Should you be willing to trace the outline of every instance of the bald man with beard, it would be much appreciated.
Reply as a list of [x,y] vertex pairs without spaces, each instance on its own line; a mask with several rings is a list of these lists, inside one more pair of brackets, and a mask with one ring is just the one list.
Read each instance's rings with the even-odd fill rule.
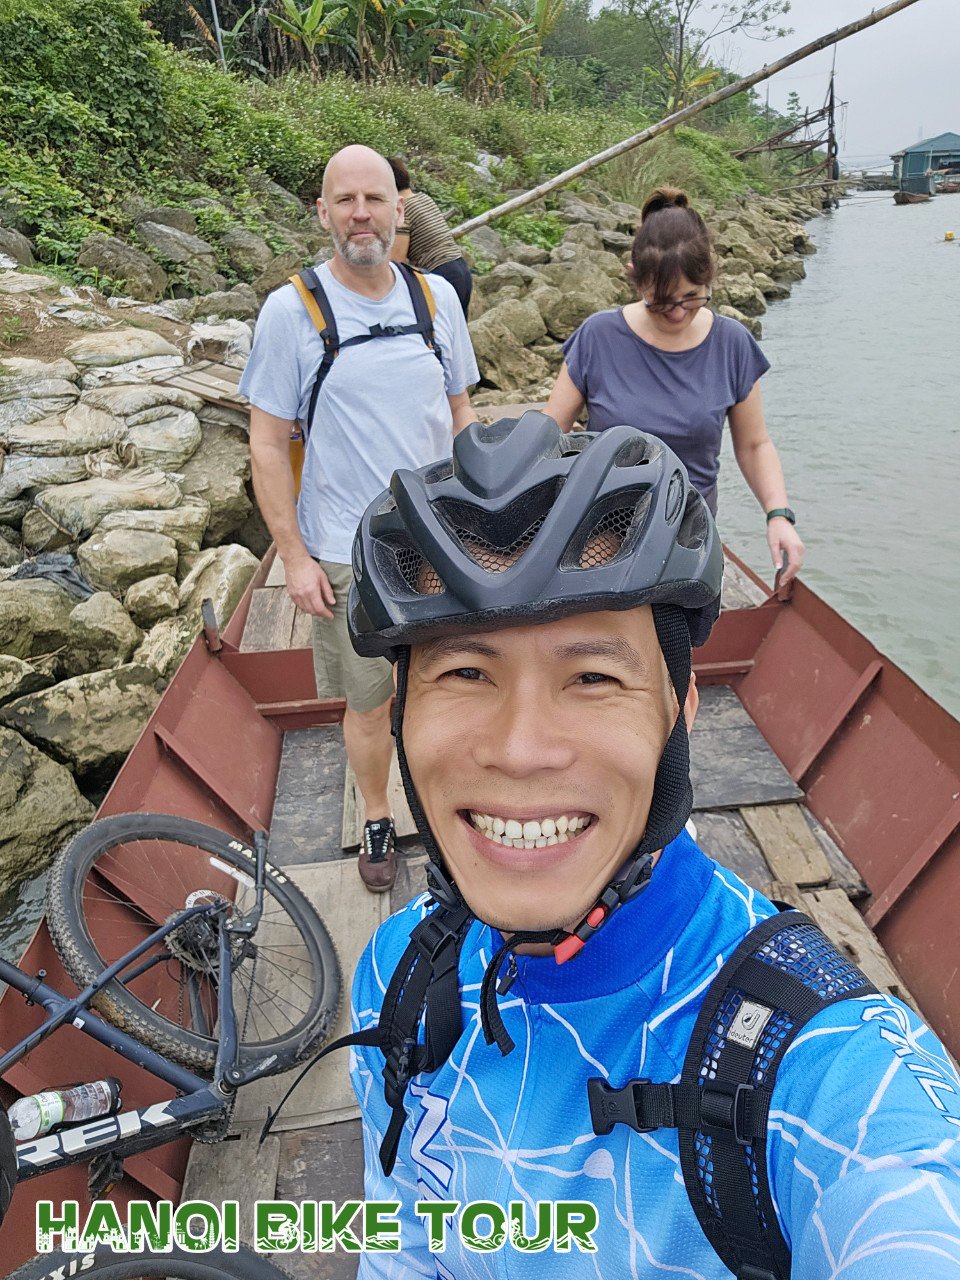
[[[256,496],[284,566],[288,592],[299,609],[311,614],[318,697],[345,696],[344,741],[368,815],[359,860],[360,877],[372,892],[388,892],[395,878],[394,832],[387,791],[392,746],[389,713],[393,689],[391,667],[383,660],[357,657],[348,638],[346,619],[353,537],[366,505],[385,488],[397,467],[419,468],[450,454],[452,437],[474,419],[467,388],[480,379],[464,317],[454,287],[438,276],[428,278],[436,304],[433,350],[419,333],[396,333],[417,321],[410,289],[390,255],[403,207],[387,160],[367,146],[351,145],[334,154],[326,167],[317,214],[334,242],[334,256],[315,270],[335,317],[341,347],[320,389],[311,421],[307,422],[311,393],[324,352],[322,339],[294,285],[287,283],[268,296],[258,319],[253,349],[239,388],[251,403],[251,459]],[[296,496],[288,442],[297,424],[304,426],[307,441],[299,500]],[[348,340],[372,333],[377,336],[352,346]]]

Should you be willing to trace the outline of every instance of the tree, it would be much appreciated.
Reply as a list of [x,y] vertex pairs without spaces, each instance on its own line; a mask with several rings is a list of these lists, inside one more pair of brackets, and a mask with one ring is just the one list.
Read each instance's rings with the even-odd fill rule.
[[647,26],[659,51],[665,80],[670,87],[667,109],[678,110],[698,95],[697,90],[704,88],[714,79],[717,72],[708,66],[710,43],[736,32],[761,40],[771,39],[788,34],[790,29],[779,26],[777,20],[789,12],[791,0],[686,0],[619,0],[619,7],[630,16],[642,20]]
[[350,44],[351,38],[342,28],[348,12],[347,8],[325,9],[325,0],[313,0],[309,6],[301,10],[293,0],[282,0],[285,17],[272,13],[267,15],[270,23],[292,39],[300,43],[306,52],[311,73],[314,79],[319,79],[318,49],[325,51],[328,46]]

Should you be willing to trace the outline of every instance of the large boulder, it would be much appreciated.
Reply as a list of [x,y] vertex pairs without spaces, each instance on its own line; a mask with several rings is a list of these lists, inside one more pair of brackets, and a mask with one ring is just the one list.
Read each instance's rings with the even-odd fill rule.
[[101,279],[105,277],[122,285],[125,292],[136,298],[149,303],[158,301],[167,290],[169,282],[167,274],[157,261],[144,251],[113,236],[95,232],[83,242],[77,260],[79,266],[95,271]]
[[259,306],[256,293],[250,285],[244,283],[236,285],[232,290],[211,293],[196,299],[191,312],[191,319],[230,319],[251,320],[256,318]]
[[508,249],[509,259],[521,265],[535,266],[549,261],[549,252],[539,246],[521,243],[511,243]]
[[76,605],[70,616],[70,630],[67,649],[63,659],[65,670],[70,674],[79,674],[95,669],[114,667],[126,662],[142,638],[142,633],[123,606],[108,592],[100,591]]
[[274,289],[285,283],[289,277],[299,271],[303,265],[304,258],[297,250],[291,250],[278,255],[252,282],[252,287],[256,295],[261,301]]
[[133,745],[159,699],[162,684],[153,668],[133,663],[69,678],[47,689],[19,698],[0,710],[0,723],[15,730],[56,760],[80,774],[119,766]]
[[494,267],[491,271],[477,279],[475,292],[485,296],[493,295],[506,287],[516,287],[522,292],[534,285],[540,280],[539,272],[533,268],[512,260],[507,260]]
[[240,545],[228,544],[203,551],[179,587],[179,608],[182,616],[194,619],[199,626],[203,599],[210,598],[220,627],[227,624],[259,564],[257,557]]
[[718,287],[717,293],[726,304],[733,307],[744,315],[754,317],[766,313],[766,306],[763,295],[750,277],[725,277],[721,286]]
[[264,239],[243,226],[234,225],[219,233],[217,238],[231,268],[241,277],[255,278],[267,270],[275,256]]
[[806,275],[805,265],[801,257],[789,255],[783,257],[769,269],[770,276],[779,282],[796,282],[803,279]]
[[594,226],[584,223],[580,223],[569,227],[565,232],[561,244],[574,244],[597,250],[604,250],[604,239],[599,230]]
[[179,590],[176,578],[166,573],[146,578],[134,584],[128,589],[124,598],[124,607],[137,626],[147,630],[163,619],[175,615],[179,607]]
[[77,483],[53,486],[43,490],[37,497],[34,510],[56,528],[77,539],[89,534],[108,513],[128,509],[167,509],[177,506],[181,500],[181,491],[176,482],[162,472],[149,468],[140,467],[129,469],[116,468],[111,474],[95,476]]
[[109,367],[158,356],[179,356],[179,350],[159,334],[147,329],[122,326],[111,330],[88,334],[65,347],[65,355],[77,366]]
[[0,654],[0,706],[16,698],[49,686],[54,681],[51,674],[20,658],[6,654]]
[[29,239],[18,231],[4,226],[0,226],[0,254],[12,259],[21,267],[32,267],[35,262],[32,245]]
[[162,260],[175,265],[189,266],[198,264],[213,270],[216,265],[216,251],[212,245],[194,234],[157,221],[144,220],[137,224],[136,233],[143,243]]
[[187,495],[178,506],[162,510],[132,509],[107,513],[95,528],[94,534],[104,534],[112,530],[139,530],[163,535],[173,540],[180,554],[198,551],[204,538],[210,516],[210,506],[205,500],[193,495]]
[[51,581],[41,578],[0,580],[0,652],[25,659],[59,650],[68,639],[70,628],[70,615],[77,602],[76,597]]
[[221,543],[246,520],[252,509],[246,485],[250,475],[249,443],[245,433],[232,427],[214,423],[204,417],[201,445],[193,455],[180,469],[180,486],[184,495],[195,495],[205,500],[210,505],[210,515],[205,538],[207,545]]
[[69,770],[51,759],[14,730],[0,726],[0,889],[6,889],[23,878],[35,874],[48,864],[70,837],[94,817],[94,806],[81,795]]
[[586,203],[572,195],[568,195],[558,215],[561,221],[572,224],[584,224],[592,226],[600,230],[621,230],[620,219],[608,209]]
[[11,530],[7,530],[4,525],[0,524],[0,569],[13,568],[23,560],[23,553],[19,544]]
[[8,294],[13,295],[38,293],[57,290],[60,285],[59,281],[49,276],[15,271],[0,272],[0,294]]
[[[479,369],[484,382],[501,389],[525,386],[549,376],[549,366],[541,357],[526,348],[497,314],[503,306],[522,305],[518,300],[516,303],[504,303],[469,324],[470,334]],[[535,305],[529,304],[540,318]]]
[[536,303],[529,299],[502,301],[487,314],[488,318],[504,324],[522,346],[527,346],[546,336],[546,326]]
[[188,616],[172,616],[155,623],[133,655],[134,662],[147,666],[162,679],[167,680],[171,678],[190,649],[201,629],[201,620],[192,613]]
[[615,305],[622,297],[622,285],[610,277],[591,261],[580,259],[572,262],[547,264],[540,270],[549,283],[560,292],[560,299],[549,305],[541,304],[541,312],[551,336],[560,341],[564,340],[589,316],[602,309]]
[[139,212],[137,219],[138,223],[146,222],[160,225],[164,227],[173,228],[189,236],[196,236],[198,230],[196,215],[188,208],[165,206],[160,207],[145,208]]
[[606,212],[617,219],[619,231],[632,239],[640,223],[641,215],[641,209],[637,206],[626,202],[616,201],[611,201],[605,205]]
[[734,256],[746,260],[754,270],[761,270],[770,273],[778,257],[777,252],[770,243],[766,243],[748,228],[735,221],[730,220],[716,235],[714,243],[717,252],[721,257]]
[[82,571],[87,580],[100,591],[122,594],[134,583],[157,574],[175,574],[178,562],[177,546],[173,539],[158,533],[132,529],[111,529],[96,532],[78,548],[77,557]]
[[727,305],[721,305],[716,308],[717,314],[736,320],[744,326],[758,341],[762,336],[762,327],[759,318],[748,316],[731,306]]
[[500,263],[507,261],[508,253],[503,238],[492,228],[488,226],[482,226],[470,232],[467,240],[475,258]]
[[790,296],[791,291],[790,284],[784,281],[776,281],[771,277],[759,271],[753,278],[753,283],[767,300],[780,300]]

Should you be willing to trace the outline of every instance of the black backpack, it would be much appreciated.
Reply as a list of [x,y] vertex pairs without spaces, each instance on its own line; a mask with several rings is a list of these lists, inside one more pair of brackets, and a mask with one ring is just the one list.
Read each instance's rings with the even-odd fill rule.
[[340,350],[379,338],[420,334],[442,365],[442,353],[434,333],[436,303],[426,276],[407,264],[398,262],[397,266],[409,292],[415,315],[415,323],[404,326],[376,326],[341,343],[332,306],[315,270],[309,267],[290,277],[289,281],[297,290],[306,309],[324,344],[324,354],[315,374],[310,394],[303,439],[304,445],[311,429],[317,400],[323,384]]
[[788,1280],[792,1255],[780,1229],[769,1186],[766,1155],[767,1118],[778,1067],[793,1040],[811,1018],[832,1003],[876,993],[876,989],[803,912],[785,909],[752,928],[712,981],[695,1024],[678,1085],[636,1079],[615,1090],[599,1077],[588,1081],[588,1097],[594,1133],[604,1135],[621,1122],[642,1133],[664,1128],[678,1129],[680,1162],[688,1197],[702,1229],[721,1260],[739,1280]]

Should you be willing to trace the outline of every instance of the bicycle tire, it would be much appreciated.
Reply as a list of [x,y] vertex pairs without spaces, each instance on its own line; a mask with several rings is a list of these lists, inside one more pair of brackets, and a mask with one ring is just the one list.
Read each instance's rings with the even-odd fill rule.
[[17,1182],[18,1165],[14,1135],[6,1111],[0,1106],[0,1223],[2,1223],[9,1207]]
[[57,1251],[35,1257],[10,1275],[7,1280],[66,1280],[70,1277],[80,1276],[105,1280],[136,1280],[153,1277],[163,1280],[291,1280],[288,1273],[242,1244],[237,1252],[227,1253],[218,1247],[204,1254],[191,1252],[175,1247],[168,1253],[128,1255],[117,1254],[104,1244],[88,1254]]
[[[253,884],[254,854],[251,847],[214,828],[177,816],[138,813],[113,816],[94,822],[70,841],[52,866],[47,893],[47,923],[56,949],[70,977],[83,987],[173,913],[182,910],[192,892],[241,899]],[[318,913],[282,870],[268,863],[261,925],[249,956],[233,974],[241,1067],[256,1066],[263,1075],[287,1070],[315,1050],[330,1033],[339,1011],[342,982],[334,944]],[[164,940],[168,955],[158,950],[154,969],[141,977],[109,983],[93,1001],[93,1007],[116,1026],[188,1068],[207,1074],[213,1070],[218,1044],[215,1028],[216,988],[215,941],[194,956],[195,937],[177,933]],[[271,988],[255,980],[260,958],[269,951],[267,963],[286,971]],[[282,934],[283,946],[263,942],[265,932],[293,927],[298,936]],[[250,982],[246,1006],[237,998],[240,979]],[[117,933],[117,903],[122,904],[122,928],[131,932]],[[292,1019],[289,1028],[278,1030],[275,1020]],[[254,986],[261,987],[267,998],[254,999]],[[295,1022],[288,1010],[303,1002]],[[185,1011],[194,1025],[185,1025]],[[169,968],[179,965],[179,976]]]

